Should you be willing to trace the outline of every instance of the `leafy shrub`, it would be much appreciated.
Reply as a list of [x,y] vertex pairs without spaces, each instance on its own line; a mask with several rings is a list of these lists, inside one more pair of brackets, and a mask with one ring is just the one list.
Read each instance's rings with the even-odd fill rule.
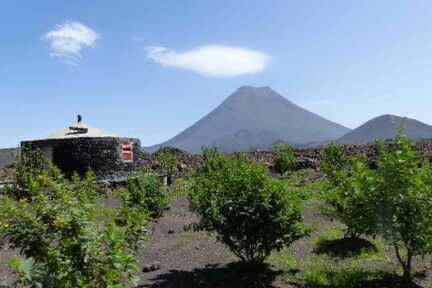
[[265,167],[254,162],[250,162],[243,156],[238,154],[233,159],[219,153],[215,150],[205,150],[203,166],[193,178],[191,191],[192,207],[201,217],[200,223],[202,228],[210,232],[216,232],[218,240],[225,244],[236,255],[245,262],[254,263],[261,263],[274,249],[279,250],[305,235],[305,228],[302,222],[302,214],[297,196],[286,193],[282,184],[271,179]]
[[[14,193],[19,194],[25,193],[26,189],[28,191],[30,187],[32,180],[39,175],[44,171],[46,171],[49,165],[42,153],[40,149],[30,149],[32,148],[24,145],[21,149],[20,155],[16,161],[15,166],[15,179],[16,183],[13,189]],[[25,197],[29,198],[29,195],[23,195],[15,195],[18,196]]]
[[343,146],[335,144],[331,144],[324,149],[321,155],[322,159],[322,169],[327,181],[324,197],[327,203],[332,206],[337,218],[347,226],[345,236],[353,238],[358,238],[363,234],[368,235],[372,235],[376,233],[377,229],[376,203],[377,191],[369,188],[372,183],[365,182],[364,179],[374,179],[374,171],[370,170],[364,158],[354,158],[351,162],[351,167],[349,167],[349,163],[346,158]]
[[398,259],[403,269],[403,277],[407,280],[411,278],[412,261],[413,257],[432,252],[432,169],[429,162],[422,163],[420,156],[413,148],[413,144],[406,136],[398,136],[387,145],[382,145],[378,165],[377,180],[369,179],[364,179],[371,189],[379,190],[381,197],[376,201],[380,204],[378,209],[381,229],[384,238],[393,245]]
[[377,204],[376,200],[380,193],[378,190],[374,189],[375,171],[370,170],[364,158],[355,158],[352,162],[352,167],[350,173],[340,171],[336,174],[339,179],[327,192],[326,197],[327,202],[331,204],[336,211],[338,219],[347,226],[346,236],[354,238],[358,238],[362,235],[373,235],[377,233]]
[[159,162],[161,173],[166,176],[167,176],[168,185],[171,185],[173,181],[172,182],[172,177],[174,176],[177,171],[177,159],[175,154],[176,150],[166,147],[160,149],[155,153],[155,157],[158,162]]
[[276,157],[275,160],[275,167],[277,171],[281,174],[284,174],[290,171],[292,171],[296,169],[296,158],[294,154],[294,152],[291,145],[282,143],[281,144],[277,144],[272,147],[273,152],[274,152]]
[[335,174],[336,180],[329,194],[331,201],[340,215],[343,222],[348,225],[350,231],[355,234],[364,233],[379,232],[394,247],[397,258],[403,270],[403,278],[410,281],[413,257],[426,254],[432,252],[432,169],[428,161],[424,162],[413,148],[413,143],[406,137],[399,135],[392,140],[380,145],[378,165],[376,170],[371,169],[364,160],[354,160],[351,173],[342,172]]
[[338,174],[346,170],[348,165],[348,162],[345,153],[344,146],[334,143],[330,143],[326,148],[322,150],[321,155],[321,168],[323,172],[328,180],[333,185],[337,185],[339,180]]
[[122,194],[124,202],[128,203],[128,207],[133,207],[139,209],[143,208],[150,212],[151,217],[159,217],[168,204],[168,190],[162,185],[158,179],[155,174],[142,172],[137,178],[132,178],[127,181],[126,188],[128,193]]
[[[18,249],[25,259],[17,258],[12,259],[11,266],[17,273],[18,279],[14,286],[21,287],[124,287],[136,284],[137,260],[135,256],[137,244],[127,240],[134,239],[132,232],[140,231],[145,232],[144,228],[147,224],[147,210],[134,210],[134,222],[128,218],[120,224],[118,219],[123,218],[122,211],[128,210],[130,202],[124,202],[120,208],[109,208],[99,200],[93,173],[88,173],[84,181],[75,175],[71,181],[66,180],[54,166],[46,170],[40,170],[39,176],[31,169],[19,170],[17,179],[23,179],[19,188],[22,193],[13,193],[13,187],[0,205],[0,233],[6,237],[14,247]],[[21,167],[25,167],[24,162]]]

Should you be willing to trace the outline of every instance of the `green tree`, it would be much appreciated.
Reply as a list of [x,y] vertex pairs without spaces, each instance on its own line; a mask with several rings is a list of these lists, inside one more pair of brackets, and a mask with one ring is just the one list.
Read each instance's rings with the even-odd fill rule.
[[348,226],[348,230],[356,234],[363,233],[379,233],[394,247],[397,258],[403,270],[403,278],[408,281],[412,279],[412,262],[414,257],[427,254],[432,252],[432,169],[428,161],[423,161],[418,153],[414,150],[412,142],[405,136],[397,135],[394,139],[383,144],[377,142],[379,154],[377,169],[373,169],[368,166],[365,159],[355,159],[351,169],[335,169],[329,178],[334,177],[334,180],[329,180],[330,184],[326,197],[335,208],[342,221]]
[[175,150],[172,149],[167,147],[163,147],[156,152],[155,155],[156,160],[159,162],[160,168],[162,174],[167,177],[167,185],[171,185],[173,181],[173,178],[177,171],[177,159],[175,154]]
[[381,145],[377,176],[379,181],[373,181],[379,185],[371,184],[375,189],[379,189],[381,196],[377,201],[380,205],[379,213],[380,227],[383,235],[393,246],[403,270],[403,277],[407,280],[411,279],[412,261],[415,256],[427,254],[432,252],[432,169],[429,162],[422,163],[420,156],[413,148],[413,144],[407,137],[399,135],[386,145]]
[[338,174],[345,171],[348,167],[348,161],[345,153],[344,146],[334,143],[330,143],[327,147],[322,150],[321,155],[321,169],[329,182],[333,185],[337,185],[340,178]]
[[41,150],[39,149],[34,149],[26,145],[21,148],[20,154],[15,163],[15,184],[13,188],[14,193],[18,194],[22,194],[22,197],[26,196],[27,198],[31,195],[25,195],[30,188],[32,180],[37,176],[42,174],[45,170],[47,173],[49,164],[47,160],[45,159]]
[[273,145],[272,149],[275,154],[275,167],[277,171],[281,174],[284,174],[288,172],[292,171],[296,169],[296,157],[295,157],[293,149],[291,145],[283,143],[279,143],[281,144],[277,144]]
[[169,200],[168,189],[163,186],[158,179],[154,173],[150,173],[142,172],[135,178],[131,178],[127,180],[126,186],[127,194],[122,193],[123,200],[127,202],[129,207],[145,208],[149,212],[152,217],[159,217],[167,206]]
[[272,250],[277,250],[289,245],[306,234],[306,229],[302,222],[303,218],[299,199],[294,195],[286,192],[282,184],[271,179],[265,167],[249,160],[240,154],[233,158],[223,155],[213,149],[204,151],[204,162],[201,169],[193,176],[193,180],[191,196],[192,200],[192,207],[200,216],[200,224],[203,229],[212,232],[216,232],[218,240],[227,245],[230,250],[242,260],[249,263],[262,263]]
[[375,172],[369,169],[367,162],[364,158],[358,157],[348,161],[343,146],[331,142],[321,153],[321,168],[326,178],[324,197],[326,201],[334,210],[336,217],[347,226],[345,237],[357,238],[363,235],[371,235],[377,233],[376,198],[376,190],[371,189],[371,179],[375,179]]

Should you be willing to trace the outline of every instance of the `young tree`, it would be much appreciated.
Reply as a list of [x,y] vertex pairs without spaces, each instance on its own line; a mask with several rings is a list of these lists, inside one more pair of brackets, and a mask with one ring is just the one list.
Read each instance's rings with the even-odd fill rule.
[[242,260],[249,263],[262,263],[272,250],[277,250],[289,245],[296,240],[304,236],[306,231],[302,222],[303,218],[299,200],[296,196],[286,192],[282,184],[271,179],[265,167],[254,162],[249,161],[239,153],[234,159],[221,154],[214,150],[204,150],[204,162],[201,169],[194,175],[191,195],[192,201],[192,208],[201,216],[200,223],[202,228],[210,232],[216,232],[218,240],[227,245],[230,250]]
[[275,167],[277,171],[281,174],[284,174],[290,171],[292,171],[296,169],[296,158],[294,154],[294,152],[291,145],[284,143],[279,143],[281,144],[277,144],[273,145],[272,149],[275,154],[276,158],[275,159]]
[[379,189],[382,198],[376,201],[380,204],[379,214],[380,224],[383,235],[394,247],[397,258],[403,268],[403,277],[407,280],[411,279],[412,261],[413,257],[426,254],[432,252],[432,169],[429,162],[422,163],[419,154],[413,150],[413,144],[407,137],[398,135],[395,139],[388,144],[381,146],[378,168],[378,180],[375,189]]
[[344,150],[344,146],[331,142],[326,148],[321,151],[321,168],[328,181],[334,186],[339,184],[339,180],[340,178],[338,174],[345,172],[348,167],[348,161]]
[[175,153],[176,152],[172,149],[167,147],[163,147],[157,151],[155,155],[156,159],[159,163],[161,172],[167,177],[167,184],[170,185],[172,184],[174,175],[177,171],[177,159]]
[[415,256],[424,255],[432,252],[432,169],[428,161],[424,162],[413,148],[413,143],[405,136],[397,135],[394,139],[383,144],[377,143],[379,154],[377,170],[370,169],[365,160],[355,159],[349,172],[336,168],[338,162],[328,167],[336,167],[329,176],[330,188],[327,192],[327,198],[336,209],[340,218],[348,227],[348,231],[352,231],[356,234],[380,233],[395,249],[396,256],[403,270],[403,278],[408,282],[412,277],[412,261]]
[[346,157],[343,145],[331,143],[321,152],[321,168],[327,180],[324,193],[324,197],[327,203],[332,206],[337,218],[347,226],[346,236],[352,238],[357,238],[363,235],[368,235],[375,234],[377,230],[377,224],[375,194],[373,189],[369,189],[370,185],[365,179],[369,180],[374,179],[374,171],[370,170],[365,159],[360,157],[352,159],[351,164]]

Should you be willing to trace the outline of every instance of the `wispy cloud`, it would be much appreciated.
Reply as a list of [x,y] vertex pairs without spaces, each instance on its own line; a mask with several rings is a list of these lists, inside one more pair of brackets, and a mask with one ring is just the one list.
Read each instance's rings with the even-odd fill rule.
[[66,21],[64,24],[56,26],[56,28],[42,36],[43,39],[49,41],[51,50],[50,56],[63,59],[67,63],[72,64],[76,64],[76,62],[81,56],[81,50],[86,47],[94,47],[99,36],[95,31],[81,23],[73,21]]
[[180,52],[164,47],[147,47],[147,57],[164,66],[183,69],[190,70],[205,76],[214,77],[232,77],[247,74],[254,74],[260,72],[265,69],[270,59],[270,57],[264,53],[257,51],[243,48],[224,46],[211,45],[198,47],[190,51]]

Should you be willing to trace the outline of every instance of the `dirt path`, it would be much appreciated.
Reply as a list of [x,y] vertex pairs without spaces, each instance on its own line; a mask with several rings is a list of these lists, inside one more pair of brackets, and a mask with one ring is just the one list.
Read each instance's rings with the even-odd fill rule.
[[270,270],[260,273],[252,271],[244,271],[235,262],[239,260],[220,243],[216,242],[214,238],[203,232],[191,231],[188,226],[196,222],[197,217],[188,210],[189,201],[185,196],[173,201],[168,211],[155,223],[152,234],[141,258],[141,267],[149,268],[152,264],[161,265],[158,270],[141,274],[141,287],[161,288],[204,287],[270,287],[274,279],[279,272]]

